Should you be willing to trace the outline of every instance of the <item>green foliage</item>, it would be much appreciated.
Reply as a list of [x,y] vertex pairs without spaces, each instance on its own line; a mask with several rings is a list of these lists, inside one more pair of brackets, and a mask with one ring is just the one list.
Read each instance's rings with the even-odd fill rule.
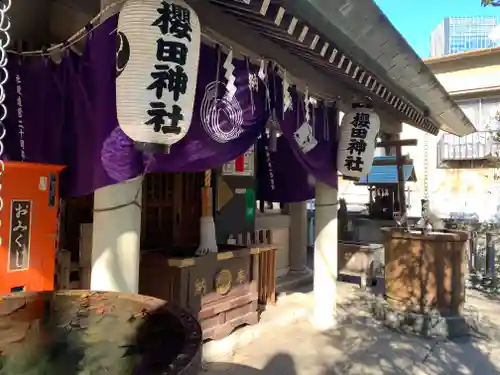
[[493,132],[492,137],[493,141],[497,143],[500,143],[500,132],[496,131],[497,132]]
[[492,6],[500,6],[500,0],[481,0],[481,5],[484,7],[491,5]]

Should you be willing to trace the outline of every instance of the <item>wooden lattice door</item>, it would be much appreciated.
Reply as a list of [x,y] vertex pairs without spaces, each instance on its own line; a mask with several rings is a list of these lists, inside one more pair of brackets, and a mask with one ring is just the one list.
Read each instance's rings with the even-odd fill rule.
[[180,191],[177,202],[177,216],[176,220],[178,232],[175,234],[176,244],[185,246],[190,245],[199,245],[200,236],[201,198],[202,200],[201,190],[204,178],[204,173],[184,173],[179,175],[179,183]]
[[59,233],[59,248],[67,250],[71,252],[71,257],[73,261],[79,261],[80,241],[80,228],[83,223],[93,223],[93,194],[89,194],[89,195],[64,199],[61,210]]
[[174,246],[185,246],[199,244],[199,220],[201,213],[201,186],[203,182],[203,173],[153,173],[146,176],[143,187],[143,196],[141,249],[167,249]]

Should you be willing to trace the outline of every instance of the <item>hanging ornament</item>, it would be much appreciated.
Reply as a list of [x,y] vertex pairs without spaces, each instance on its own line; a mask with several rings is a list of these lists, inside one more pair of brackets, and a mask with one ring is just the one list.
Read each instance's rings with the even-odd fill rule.
[[243,123],[243,110],[238,99],[235,95],[230,95],[227,93],[228,89],[224,79],[220,79],[220,69],[223,68],[222,59],[222,54],[219,47],[217,47],[217,66],[214,78],[214,81],[209,82],[205,87],[203,96],[199,105],[200,120],[204,130],[211,139],[216,142],[222,144],[235,140],[244,132]]
[[275,107],[277,102],[277,98],[276,94],[277,92],[276,81],[276,75],[278,74],[276,70],[274,70],[272,77],[273,90],[274,96],[274,106],[272,106],[270,95],[269,88],[267,85],[268,108],[270,109],[272,107],[271,114],[266,125],[267,130],[269,134],[269,148],[270,152],[277,152],[277,141],[278,133],[280,126],[276,112],[276,108]]
[[[7,117],[7,106],[4,104],[5,100],[5,90],[4,86],[7,82],[9,78],[9,72],[7,68],[8,59],[7,48],[11,40],[10,25],[10,17],[7,13],[13,3],[9,0],[4,2],[0,8],[0,34],[3,37],[0,43],[0,68],[3,78],[0,82],[0,167],[0,187],[5,184],[4,141],[7,134],[7,128],[4,123]],[[16,79],[16,89],[18,97],[16,102],[18,107],[16,113],[18,117],[19,124],[22,125],[22,100],[21,77],[17,75]],[[5,219],[7,215],[11,215],[8,208],[9,200],[4,196],[6,188],[4,187],[3,191],[0,189],[0,205],[0,212]],[[24,147],[24,141],[21,132],[24,128],[20,128],[19,136],[19,141],[21,141],[21,160],[26,161],[26,153]],[[7,228],[6,226],[0,235],[0,245],[6,247],[8,241],[4,242]],[[24,236],[27,240],[19,244],[18,248],[21,248],[22,254],[26,254],[26,244],[30,237]],[[8,250],[6,249],[1,251],[10,255],[11,247],[9,243]],[[15,254],[17,254],[17,249],[13,248]],[[16,212],[13,206],[11,212]],[[6,261],[7,265],[10,266],[10,262]],[[13,184],[17,183],[13,180]]]
[[259,80],[259,79],[256,74],[252,72],[252,70],[250,66],[250,62],[249,58],[245,58],[246,67],[248,74],[248,86],[250,97],[252,113],[252,116],[255,112],[254,92],[258,92]]
[[267,72],[267,63],[265,60],[261,60],[260,66],[258,74],[258,76],[262,81],[266,82],[267,75],[266,70]]
[[278,131],[280,127],[277,117],[275,108],[273,109],[270,117],[267,122],[266,126],[269,132],[269,149],[272,153],[277,151],[277,141]]
[[201,32],[198,16],[190,6],[181,0],[127,0],[120,13],[118,23],[117,64],[116,93],[118,122],[124,133],[139,145],[141,149],[169,152],[171,146],[183,138],[190,128],[194,107],[200,50]]
[[283,115],[286,111],[291,110],[293,110],[293,102],[291,94],[289,90],[290,86],[287,77],[287,73],[285,69],[283,80]]
[[376,140],[380,127],[380,119],[376,112],[371,108],[358,105],[353,105],[353,109],[343,116],[341,123],[337,158],[338,170],[342,175],[358,179],[369,174],[373,164],[376,144]]
[[310,103],[308,90],[306,87],[306,91],[304,97],[305,119],[304,117],[305,122],[309,124],[310,118],[310,110],[309,105]]
[[226,87],[226,93],[225,98],[230,99],[235,96],[237,89],[235,85],[235,79],[234,72],[235,68],[233,64],[233,52],[234,51],[230,50],[223,65],[225,71],[224,76],[227,80]]
[[303,153],[307,153],[314,149],[317,146],[318,142],[314,136],[313,128],[310,124],[310,103],[308,90],[307,88],[304,96],[305,116],[304,121],[297,131],[294,133],[294,137],[299,147]]
[[250,73],[248,79],[248,86],[250,91],[253,92],[258,92],[259,84],[259,78],[256,74],[252,73]]

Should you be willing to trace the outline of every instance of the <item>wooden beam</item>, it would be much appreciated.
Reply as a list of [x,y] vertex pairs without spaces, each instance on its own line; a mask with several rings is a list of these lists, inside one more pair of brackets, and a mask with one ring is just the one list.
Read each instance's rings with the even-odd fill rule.
[[373,166],[383,166],[398,165],[398,162],[401,162],[402,165],[412,165],[413,163],[413,159],[411,159],[407,156],[401,156],[400,160],[396,157],[392,158],[388,160],[378,160],[374,159]]
[[31,0],[17,0],[12,2],[12,6],[7,13],[12,26],[9,30],[9,34],[13,42],[16,41],[26,42],[28,49],[37,49],[44,45],[50,44],[52,41],[50,33],[50,11],[51,5],[50,1],[46,0],[35,1]]
[[406,140],[393,140],[383,141],[376,144],[376,147],[394,147],[413,146],[417,146],[418,142],[416,139],[410,139]]
[[207,1],[187,0],[186,2],[197,12],[203,31],[209,35],[214,35],[225,45],[232,46],[237,53],[240,45],[244,51],[252,51],[250,58],[266,58],[277,62],[286,69],[294,79],[296,84],[303,89],[308,88],[311,94],[316,93],[320,96],[324,96],[333,100],[339,97],[344,99],[346,103],[350,103],[352,98],[366,95],[364,91],[360,91],[355,84],[348,86],[339,82],[332,83],[332,77],[309,64],[302,59],[295,56],[291,52],[258,33],[234,17],[224,12],[219,8]]

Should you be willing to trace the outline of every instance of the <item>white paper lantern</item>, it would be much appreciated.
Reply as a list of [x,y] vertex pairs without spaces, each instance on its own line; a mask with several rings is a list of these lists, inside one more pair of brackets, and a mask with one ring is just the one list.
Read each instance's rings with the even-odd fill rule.
[[137,143],[162,145],[168,152],[169,147],[183,138],[189,130],[193,113],[197,80],[201,38],[199,19],[193,9],[183,1],[175,0],[128,0],[124,5],[119,16],[118,25],[116,94],[117,98],[117,115],[121,130]]
[[367,108],[356,108],[343,116],[341,124],[337,157],[337,162],[338,170],[343,176],[355,178],[360,178],[370,173],[372,167],[376,145],[376,138],[380,128],[380,119],[373,109]]

